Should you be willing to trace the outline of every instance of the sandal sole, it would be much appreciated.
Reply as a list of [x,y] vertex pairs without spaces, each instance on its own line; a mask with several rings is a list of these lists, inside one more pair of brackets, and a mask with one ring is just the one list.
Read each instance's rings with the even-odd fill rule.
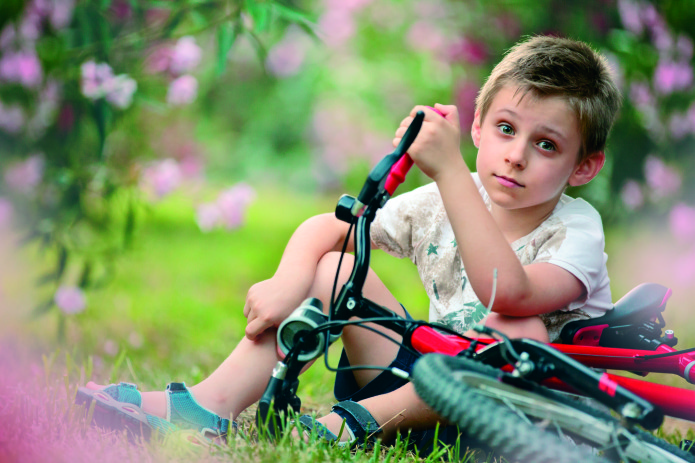
[[75,404],[85,406],[85,412],[86,414],[93,400],[95,402],[94,411],[92,420],[95,425],[102,428],[120,431],[125,429],[128,433],[129,437],[141,437],[147,440],[151,437],[152,432],[152,428],[147,418],[147,414],[139,407],[135,405],[127,403],[119,402],[100,390],[95,390],[79,387],[75,399]]

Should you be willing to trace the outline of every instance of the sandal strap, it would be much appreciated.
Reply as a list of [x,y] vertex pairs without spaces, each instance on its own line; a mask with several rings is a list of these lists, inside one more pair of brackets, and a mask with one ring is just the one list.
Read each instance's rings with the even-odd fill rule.
[[299,422],[305,429],[305,431],[311,432],[315,430],[318,437],[325,439],[330,441],[337,442],[339,438],[323,424],[315,420],[312,416],[308,415],[303,415],[299,417]]
[[369,411],[363,406],[356,402],[348,400],[340,402],[333,406],[331,411],[337,414],[345,420],[346,425],[350,430],[354,436],[357,444],[372,444],[377,436],[382,433],[381,428]]
[[167,420],[178,427],[183,428],[191,428],[196,429],[203,433],[208,432],[221,436],[226,435],[229,429],[230,424],[230,420],[222,418],[218,415],[200,405],[192,395],[184,383],[171,383],[166,387],[167,403]]
[[142,397],[135,384],[124,382],[120,382],[118,385],[114,384],[104,387],[101,391],[107,394],[117,401],[120,402],[129,403],[141,407],[142,403]]

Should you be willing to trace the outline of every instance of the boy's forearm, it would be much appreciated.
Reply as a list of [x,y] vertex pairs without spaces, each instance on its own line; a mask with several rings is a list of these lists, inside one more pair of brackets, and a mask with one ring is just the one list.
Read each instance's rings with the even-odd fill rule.
[[436,180],[446,211],[455,235],[468,278],[481,303],[487,306],[491,298],[494,276],[494,270],[497,269],[497,290],[495,294],[495,306],[493,310],[510,315],[529,315],[508,312],[508,308],[519,308],[519,301],[524,299],[530,290],[528,277],[522,265],[484,203],[465,163],[461,160],[461,166],[442,173]]

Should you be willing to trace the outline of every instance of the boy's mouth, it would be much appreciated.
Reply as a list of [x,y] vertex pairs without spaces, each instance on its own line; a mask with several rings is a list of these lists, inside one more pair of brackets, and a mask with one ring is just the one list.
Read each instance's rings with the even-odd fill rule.
[[494,174],[493,175],[501,185],[506,187],[513,188],[523,188],[524,186],[512,178]]

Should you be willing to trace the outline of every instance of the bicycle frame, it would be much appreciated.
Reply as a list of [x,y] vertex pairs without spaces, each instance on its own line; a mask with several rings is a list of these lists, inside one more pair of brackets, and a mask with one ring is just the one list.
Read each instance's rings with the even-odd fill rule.
[[[354,225],[355,260],[352,272],[324,319],[314,320],[310,326],[293,334],[293,345],[288,350],[285,360],[278,363],[259,406],[258,423],[266,423],[271,407],[277,412],[287,411],[291,407],[299,413],[300,402],[296,395],[299,371],[311,360],[299,359],[301,351],[322,352],[332,340],[337,339],[347,320],[356,317],[388,328],[402,336],[404,345],[411,347],[421,354],[434,353],[453,355],[468,355],[485,363],[513,372],[515,376],[532,378],[548,387],[587,395],[618,411],[627,419],[653,430],[662,423],[663,413],[695,422],[695,391],[658,384],[608,373],[598,373],[590,368],[622,370],[645,374],[651,372],[675,374],[695,383],[695,351],[664,357],[658,355],[678,352],[662,342],[655,350],[645,350],[569,344],[546,344],[526,339],[508,341],[515,350],[525,353],[526,357],[513,364],[507,361],[504,352],[506,342],[488,338],[471,338],[442,332],[446,327],[407,320],[362,296],[362,289],[369,268],[370,250],[369,229],[378,209],[384,205],[397,186],[402,182],[412,162],[405,152],[419,131],[424,114],[419,114],[403,138],[401,145],[374,168],[358,198],[342,196],[336,209],[336,217]],[[323,316],[318,305],[315,312]],[[278,332],[278,341],[281,336],[282,324]]]

